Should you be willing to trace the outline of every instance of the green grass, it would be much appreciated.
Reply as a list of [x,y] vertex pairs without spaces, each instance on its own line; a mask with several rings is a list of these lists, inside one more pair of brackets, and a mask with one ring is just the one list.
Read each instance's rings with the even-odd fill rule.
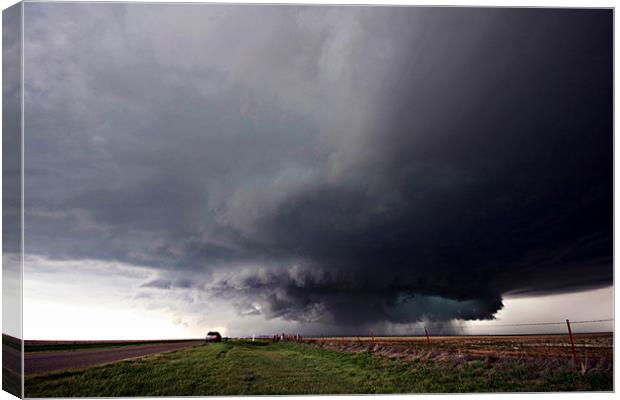
[[307,344],[252,342],[228,342],[186,349],[87,369],[62,372],[26,377],[25,388],[27,397],[167,396],[306,394],[417,393],[455,392],[613,390],[612,371],[593,371],[583,375],[567,367],[536,371],[520,363],[486,363],[482,361],[459,363],[450,361],[428,362],[419,359],[408,361],[379,356],[370,352],[352,353],[321,349]]

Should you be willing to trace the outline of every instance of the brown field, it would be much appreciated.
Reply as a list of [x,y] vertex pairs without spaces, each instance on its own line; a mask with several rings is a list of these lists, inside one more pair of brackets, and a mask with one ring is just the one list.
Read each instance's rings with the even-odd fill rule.
[[[431,336],[430,341],[433,357],[449,356],[473,358],[525,359],[533,359],[565,361],[572,361],[572,350],[568,335],[551,334],[549,335],[512,335],[490,336]],[[365,351],[371,348],[376,352],[380,352],[393,357],[407,357],[429,352],[429,347],[425,336],[411,336],[409,337],[330,337],[305,339],[305,341],[327,348],[348,351]],[[610,367],[613,362],[613,333],[574,334],[575,345],[580,364],[584,363],[588,366],[596,365]]]

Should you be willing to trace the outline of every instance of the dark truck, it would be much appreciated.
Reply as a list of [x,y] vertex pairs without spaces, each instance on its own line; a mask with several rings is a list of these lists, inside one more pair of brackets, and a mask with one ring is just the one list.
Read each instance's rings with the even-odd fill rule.
[[210,331],[209,333],[208,331],[206,338],[205,337],[205,342],[208,343],[220,342],[222,341],[222,337],[219,332],[215,331]]

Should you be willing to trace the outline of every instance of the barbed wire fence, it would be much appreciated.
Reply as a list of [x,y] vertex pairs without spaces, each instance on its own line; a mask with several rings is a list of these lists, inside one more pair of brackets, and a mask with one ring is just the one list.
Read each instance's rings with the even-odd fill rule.
[[[430,321],[408,329],[404,332],[397,334],[386,334],[370,331],[365,335],[356,334],[346,335],[319,335],[279,334],[273,336],[274,340],[281,341],[299,341],[321,343],[332,343],[336,342],[374,345],[398,342],[405,343],[410,340],[425,343],[428,347],[429,354],[433,352],[433,342],[440,344],[442,339],[453,337],[483,337],[538,336],[543,337],[552,335],[566,337],[565,346],[570,347],[573,364],[576,368],[580,364],[577,347],[588,348],[586,343],[577,344],[575,338],[582,338],[582,334],[607,334],[613,332],[615,318],[607,319],[577,320],[525,322],[521,323],[465,322],[436,322]],[[577,327],[577,331],[572,330]]]
[[[613,323],[616,319],[610,318],[608,319],[581,320],[548,321],[540,322],[509,323],[505,324],[499,323],[457,322],[448,323],[430,321],[421,326],[411,327],[403,331],[396,334],[388,333],[370,332],[360,335],[360,333],[332,335],[305,335],[306,338],[337,337],[383,337],[387,338],[391,337],[424,336],[427,332],[430,336],[447,335],[470,336],[503,335],[526,335],[530,334],[537,335],[566,333],[566,329],[543,330],[516,332],[504,331],[508,328],[545,327],[566,327],[568,321],[570,325],[577,325],[581,326],[586,325],[594,326],[600,328],[584,331],[578,333],[586,333],[609,332],[613,331],[613,326],[602,327],[601,323]],[[469,332],[464,329],[469,329],[474,330]],[[500,332],[493,330],[500,329]]]

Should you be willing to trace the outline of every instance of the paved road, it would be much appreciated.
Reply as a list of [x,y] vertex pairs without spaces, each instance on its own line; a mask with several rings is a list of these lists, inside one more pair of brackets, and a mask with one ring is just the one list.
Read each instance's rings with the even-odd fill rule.
[[44,352],[34,352],[25,354],[25,374],[43,373],[58,370],[81,368],[132,358],[190,347],[201,345],[202,341],[190,341],[186,342],[180,342],[146,345],[128,346],[122,347],[91,350],[62,351]]

